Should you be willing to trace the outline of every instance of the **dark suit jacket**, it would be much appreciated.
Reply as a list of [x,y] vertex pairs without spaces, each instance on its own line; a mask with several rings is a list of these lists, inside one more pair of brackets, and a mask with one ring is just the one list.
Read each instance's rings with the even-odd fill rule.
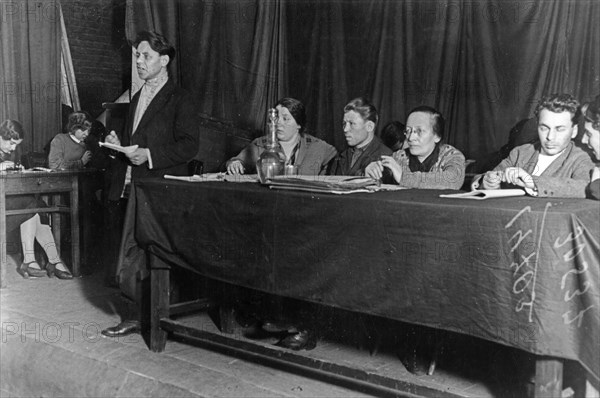
[[[120,134],[121,146],[137,145],[141,148],[146,148],[150,150],[154,168],[150,170],[148,162],[138,166],[132,166],[132,180],[147,177],[162,177],[166,174],[177,175],[187,175],[187,163],[197,154],[199,147],[199,139],[198,134],[200,122],[195,104],[191,96],[185,91],[179,88],[169,79],[152,100],[139,123],[137,130],[132,134],[134,116],[141,92],[136,93],[131,102],[125,131]],[[109,173],[108,199],[112,201],[119,200],[124,185],[127,166],[131,165],[125,155],[119,153],[113,161]]]
[[586,191],[586,197],[591,199],[600,200],[600,179],[598,179],[593,181],[587,186]]
[[392,150],[385,146],[376,135],[371,142],[367,146],[362,154],[351,168],[352,156],[352,151],[348,148],[339,154],[334,160],[331,168],[328,174],[333,175],[339,175],[362,176],[365,174],[365,169],[371,162],[379,160],[382,155],[392,155]]

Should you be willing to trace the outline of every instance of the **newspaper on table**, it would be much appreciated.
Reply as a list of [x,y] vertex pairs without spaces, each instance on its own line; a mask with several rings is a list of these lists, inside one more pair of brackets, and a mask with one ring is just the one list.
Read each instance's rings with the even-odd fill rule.
[[345,194],[365,192],[368,193],[383,190],[392,190],[403,189],[398,186],[382,186],[380,182],[369,177],[359,176],[329,176],[299,175],[297,176],[279,176],[269,179],[266,184],[273,189],[294,190],[321,193]]
[[258,182],[258,176],[255,174],[244,175],[240,174],[234,175],[230,175],[223,172],[217,173],[207,173],[198,175],[188,176],[183,176],[165,175],[164,178],[169,179],[190,182],[212,182],[216,181],[229,182],[237,182],[254,183]]

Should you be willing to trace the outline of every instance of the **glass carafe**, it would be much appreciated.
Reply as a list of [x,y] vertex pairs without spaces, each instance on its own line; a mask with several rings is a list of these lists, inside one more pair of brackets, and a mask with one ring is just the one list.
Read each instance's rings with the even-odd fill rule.
[[276,131],[277,113],[276,109],[272,108],[268,110],[268,125],[266,137],[266,142],[264,150],[259,157],[256,164],[257,173],[261,183],[265,184],[268,179],[284,174],[285,163],[286,159],[282,148],[278,141]]

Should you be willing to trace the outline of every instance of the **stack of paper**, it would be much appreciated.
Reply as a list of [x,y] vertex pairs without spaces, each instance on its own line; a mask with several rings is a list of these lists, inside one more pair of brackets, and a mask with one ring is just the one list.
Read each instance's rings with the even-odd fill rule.
[[127,154],[132,153],[136,150],[138,149],[138,145],[125,146],[125,147],[118,145],[113,144],[104,142],[99,142],[99,145],[120,152]]
[[165,175],[164,178],[182,181],[193,182],[212,182],[216,181],[237,182],[246,182],[255,183],[259,180],[256,174],[248,175],[229,175],[223,172],[217,173],[207,173],[199,175],[187,176],[183,176]]
[[344,194],[362,192],[372,192],[377,188],[378,182],[368,177],[336,176],[317,176],[299,175],[297,176],[279,176],[268,180],[267,184],[270,188],[275,189],[298,190],[303,191],[324,193]]

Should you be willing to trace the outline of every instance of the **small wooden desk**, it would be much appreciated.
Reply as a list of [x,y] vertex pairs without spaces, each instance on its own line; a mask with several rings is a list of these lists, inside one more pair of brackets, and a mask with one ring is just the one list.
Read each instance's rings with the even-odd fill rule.
[[[7,251],[6,232],[6,217],[11,215],[41,213],[51,213],[55,241],[60,254],[60,238],[61,230],[59,222],[59,213],[66,213],[70,214],[71,232],[71,263],[73,275],[78,277],[80,273],[79,215],[78,172],[71,171],[36,172],[25,171],[21,172],[0,172],[0,287],[6,287]],[[6,210],[6,197],[12,195],[33,195],[36,194],[43,195],[49,198],[48,208],[38,208]],[[69,205],[62,205],[60,196],[65,193],[69,194]]]

